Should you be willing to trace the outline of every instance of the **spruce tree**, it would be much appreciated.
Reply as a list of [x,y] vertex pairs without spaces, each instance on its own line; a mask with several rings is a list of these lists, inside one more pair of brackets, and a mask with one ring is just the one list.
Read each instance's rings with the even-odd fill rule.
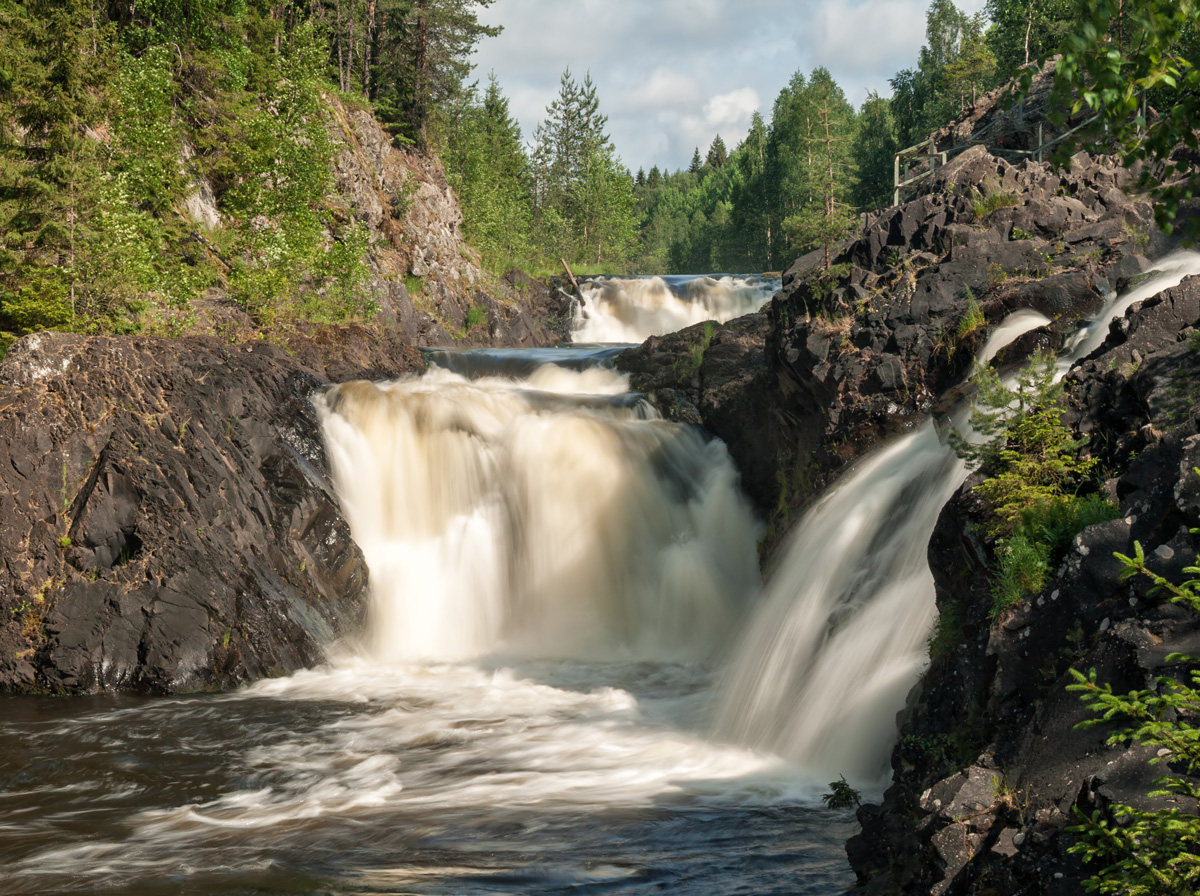
[[719,133],[714,139],[707,153],[705,164],[709,169],[714,171],[724,167],[728,160],[728,155],[726,146]]
[[9,216],[3,231],[9,272],[0,301],[0,328],[13,331],[62,326],[104,314],[107,310],[87,289],[81,257],[93,232],[97,190],[103,178],[100,142],[94,130],[104,119],[108,72],[108,35],[94,26],[90,6],[83,0],[33,0],[26,16],[14,15],[4,23],[27,49],[19,75],[9,81],[10,109],[24,136],[7,144],[14,180],[7,185]]

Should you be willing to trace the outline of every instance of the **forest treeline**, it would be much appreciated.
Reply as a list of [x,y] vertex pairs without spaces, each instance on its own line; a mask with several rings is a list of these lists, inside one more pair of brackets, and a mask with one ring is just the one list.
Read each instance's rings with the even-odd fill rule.
[[[182,332],[194,324],[197,300],[217,285],[264,327],[285,319],[336,321],[375,313],[359,286],[366,280],[370,232],[334,201],[334,162],[337,152],[326,94],[339,90],[345,102],[371,108],[391,127],[398,144],[428,142],[433,123],[461,91],[476,41],[497,31],[477,22],[478,2],[450,0],[0,0],[0,351],[18,335],[44,329],[115,332]],[[200,229],[183,210],[200,195],[223,226]]]
[[[416,145],[440,156],[463,206],[465,236],[495,274],[515,266],[542,273],[558,270],[562,260],[589,270],[671,272],[780,270],[803,252],[834,243],[854,227],[860,213],[889,201],[893,153],[949,121],[978,95],[1070,38],[1081,14],[1079,0],[989,0],[984,13],[970,17],[948,0],[932,0],[927,13],[926,40],[914,65],[891,78],[891,99],[873,93],[855,109],[827,69],[796,73],[736,147],[717,137],[683,170],[628,171],[612,144],[596,86],[587,73],[562,72],[559,92],[534,133],[523,136],[497,79],[474,80],[469,59],[476,44],[499,31],[477,19],[487,0],[0,0],[0,350],[20,334],[41,330],[185,332],[192,325],[198,298],[217,286],[265,327],[282,318],[336,321],[375,313],[363,290],[371,233],[332,199],[337,148],[325,95],[336,91],[348,105],[371,109],[399,146]],[[1117,3],[1114,40],[1146,32],[1145,10],[1180,8],[1157,0]],[[201,185],[222,226],[204,231],[182,213]],[[1195,23],[1185,14],[1172,40],[1198,59]],[[1105,74],[1101,55],[1088,79],[1128,81],[1128,68]],[[1189,87],[1156,82],[1152,90],[1186,93]]]
[[468,236],[494,266],[554,267],[560,257],[598,269],[655,272],[758,271],[783,269],[800,254],[838,241],[854,228],[858,214],[891,202],[893,155],[953,119],[982,92],[1008,80],[1026,64],[1055,51],[1076,21],[1075,0],[989,0],[985,12],[969,16],[949,0],[932,0],[926,14],[926,41],[914,66],[890,78],[891,99],[872,92],[856,110],[827,68],[796,73],[775,98],[769,119],[756,113],[747,136],[731,150],[719,134],[708,148],[697,147],[688,169],[625,172],[604,131],[604,117],[596,113],[595,87],[564,72],[560,94],[527,148],[494,78],[483,91],[468,88],[445,111],[450,124],[442,135],[445,161],[462,199]]

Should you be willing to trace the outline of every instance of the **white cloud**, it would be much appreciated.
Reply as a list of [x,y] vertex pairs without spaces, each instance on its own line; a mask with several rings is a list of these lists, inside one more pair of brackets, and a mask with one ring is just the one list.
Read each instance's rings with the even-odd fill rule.
[[[695,146],[706,148],[718,131],[730,148],[743,137],[756,107],[768,120],[773,99],[793,74],[822,64],[831,71],[850,101],[859,105],[870,89],[889,94],[888,79],[902,68],[914,65],[924,37],[926,0],[499,0],[481,13],[481,20],[505,26],[503,34],[482,44],[476,58],[481,79],[493,68],[528,141],[558,89],[559,76],[567,65],[579,79],[590,70],[617,149],[629,167],[686,167]],[[968,13],[982,8],[985,0],[955,0]]]

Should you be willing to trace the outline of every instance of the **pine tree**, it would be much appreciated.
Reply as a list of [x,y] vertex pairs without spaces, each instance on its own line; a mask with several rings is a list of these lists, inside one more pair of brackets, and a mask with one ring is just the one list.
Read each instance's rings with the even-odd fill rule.
[[728,155],[725,143],[718,133],[714,139],[708,151],[705,163],[707,168],[714,171],[724,167],[728,160]]
[[696,146],[688,170],[691,174],[700,174],[703,168],[703,161],[698,148]]
[[[430,137],[428,128],[436,115],[459,97],[464,80],[471,70],[470,56],[480,39],[500,34],[501,27],[482,25],[478,20],[476,8],[490,6],[493,0],[381,0],[379,11],[375,11],[375,0],[363,0],[363,8],[369,10],[370,21],[375,29],[374,63],[364,70],[381,115],[405,137],[425,143]],[[357,67],[352,64],[356,41],[353,27],[344,39],[336,38],[334,51],[340,69],[353,72]],[[359,54],[366,52],[367,40],[360,37],[357,45]],[[352,21],[357,13],[351,0],[346,12]],[[344,76],[342,86],[345,91],[352,86],[350,76]],[[339,15],[346,0],[338,0]]]
[[2,329],[26,330],[67,324],[106,313],[99,296],[91,296],[81,275],[81,254],[92,232],[102,174],[99,141],[91,129],[104,119],[108,72],[108,36],[93,25],[90,6],[83,0],[36,0],[28,5],[27,16],[14,15],[6,21],[10,34],[28,48],[19,80],[10,80],[11,112],[25,135],[10,145],[15,164],[15,180],[8,185],[10,216],[3,229],[10,271],[0,303]]
[[535,130],[536,145],[533,157],[535,224],[540,233],[539,240],[548,250],[596,263],[623,256],[634,235],[634,210],[633,179],[617,159],[613,145],[605,131],[608,118],[600,113],[597,91],[589,73],[580,85],[567,69],[560,78],[560,92],[547,108],[547,119]]
[[854,204],[863,209],[877,208],[890,204],[893,196],[893,161],[896,151],[900,148],[895,133],[895,125],[890,102],[872,91],[859,111],[857,135],[853,143],[852,155],[859,175],[853,197]]
[[511,115],[508,103],[493,72],[482,99],[472,90],[459,116],[461,123],[444,154],[448,177],[458,193],[464,216],[464,232],[471,243],[492,265],[506,265],[523,261],[530,251],[532,198],[529,163],[523,148],[520,128]]
[[816,245],[824,249],[823,270],[830,271],[832,246],[849,236],[856,226],[857,217],[843,198],[850,192],[853,170],[849,152],[851,133],[843,115],[832,121],[836,113],[834,102],[837,98],[832,90],[827,90],[818,100],[817,113],[819,124],[810,166],[805,173],[811,197],[810,202],[797,214],[786,220],[783,225],[801,247]]

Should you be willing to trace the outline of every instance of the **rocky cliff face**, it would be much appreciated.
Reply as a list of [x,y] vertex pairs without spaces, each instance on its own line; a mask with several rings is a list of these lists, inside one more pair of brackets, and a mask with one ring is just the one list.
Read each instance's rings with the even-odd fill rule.
[[[349,107],[338,96],[328,93],[324,98],[330,133],[337,151],[332,168],[334,187],[327,206],[336,222],[363,224],[369,236],[368,279],[356,288],[368,294],[380,310],[371,326],[385,337],[420,346],[547,345],[567,338],[570,321],[570,301],[558,290],[515,273],[500,279],[481,271],[477,254],[463,241],[461,209],[437,157],[412,147],[396,148],[391,137],[369,111]],[[254,322],[218,288],[203,300],[189,333],[253,334]],[[203,231],[220,230],[225,224],[208,184],[200,178],[182,212]],[[304,285],[322,294],[315,284]]]
[[1119,693],[1142,687],[1158,676],[1179,677],[1186,671],[1168,655],[1200,652],[1200,621],[1139,580],[1122,581],[1114,550],[1130,555],[1136,538],[1156,571],[1176,581],[1197,555],[1197,539],[1188,532],[1200,516],[1200,378],[1200,351],[1191,337],[1200,323],[1200,278],[1192,278],[1134,308],[1114,326],[1106,344],[1068,376],[1074,418],[1107,469],[1121,471],[1106,486],[1122,517],[1084,530],[1044,590],[993,621],[988,575],[993,547],[982,536],[982,512],[969,481],[944,510],[929,550],[945,632],[935,643],[931,665],[904,720],[893,760],[894,782],[881,807],[869,806],[858,813],[865,830],[848,847],[852,862],[867,892],[957,894],[982,892],[1081,894],[1087,870],[1067,851],[1072,840],[1064,831],[1080,811],[1088,814],[1115,801],[1150,808],[1153,780],[1161,774],[1145,748],[1106,744],[1110,728],[1076,729],[1090,715],[1067,689],[1069,668],[1093,669]]
[[320,661],[324,647],[355,631],[365,606],[367,571],[332,491],[311,397],[327,377],[395,376],[422,368],[418,352],[367,331],[336,331],[334,342],[306,341],[296,357],[266,342],[235,347],[212,339],[173,340],[43,334],[19,340],[0,366],[0,557],[0,690],[65,692],[118,688],[155,692],[225,687],[244,680],[289,672]]
[[[1048,346],[1148,263],[1145,256],[1164,251],[1148,203],[1125,194],[1131,175],[1112,160],[1080,155],[1064,173],[1032,160],[1013,165],[977,146],[961,154],[927,181],[915,200],[874,216],[859,236],[843,245],[829,273],[822,270],[821,251],[800,259],[784,274],[783,287],[763,314],[718,327],[702,357],[704,328],[697,326],[630,351],[620,362],[669,416],[699,420],[728,443],[756,507],[782,532],[799,512],[850,461],[938,409],[967,375],[988,328],[1019,307],[1045,313],[1055,324],[1013,347],[1014,357],[1030,350],[1038,340]],[[739,363],[727,363],[734,343]],[[699,356],[698,365],[678,359]]]
[[372,235],[371,277],[366,287],[381,309],[381,323],[400,328],[414,345],[442,346],[455,342],[471,345],[544,345],[565,338],[570,322],[569,304],[558,292],[524,278],[496,280],[482,272],[478,257],[463,240],[461,211],[438,158],[413,148],[397,149],[388,134],[369,112],[349,109],[335,96],[326,99],[340,149],[335,168],[341,211],[366,225]]

